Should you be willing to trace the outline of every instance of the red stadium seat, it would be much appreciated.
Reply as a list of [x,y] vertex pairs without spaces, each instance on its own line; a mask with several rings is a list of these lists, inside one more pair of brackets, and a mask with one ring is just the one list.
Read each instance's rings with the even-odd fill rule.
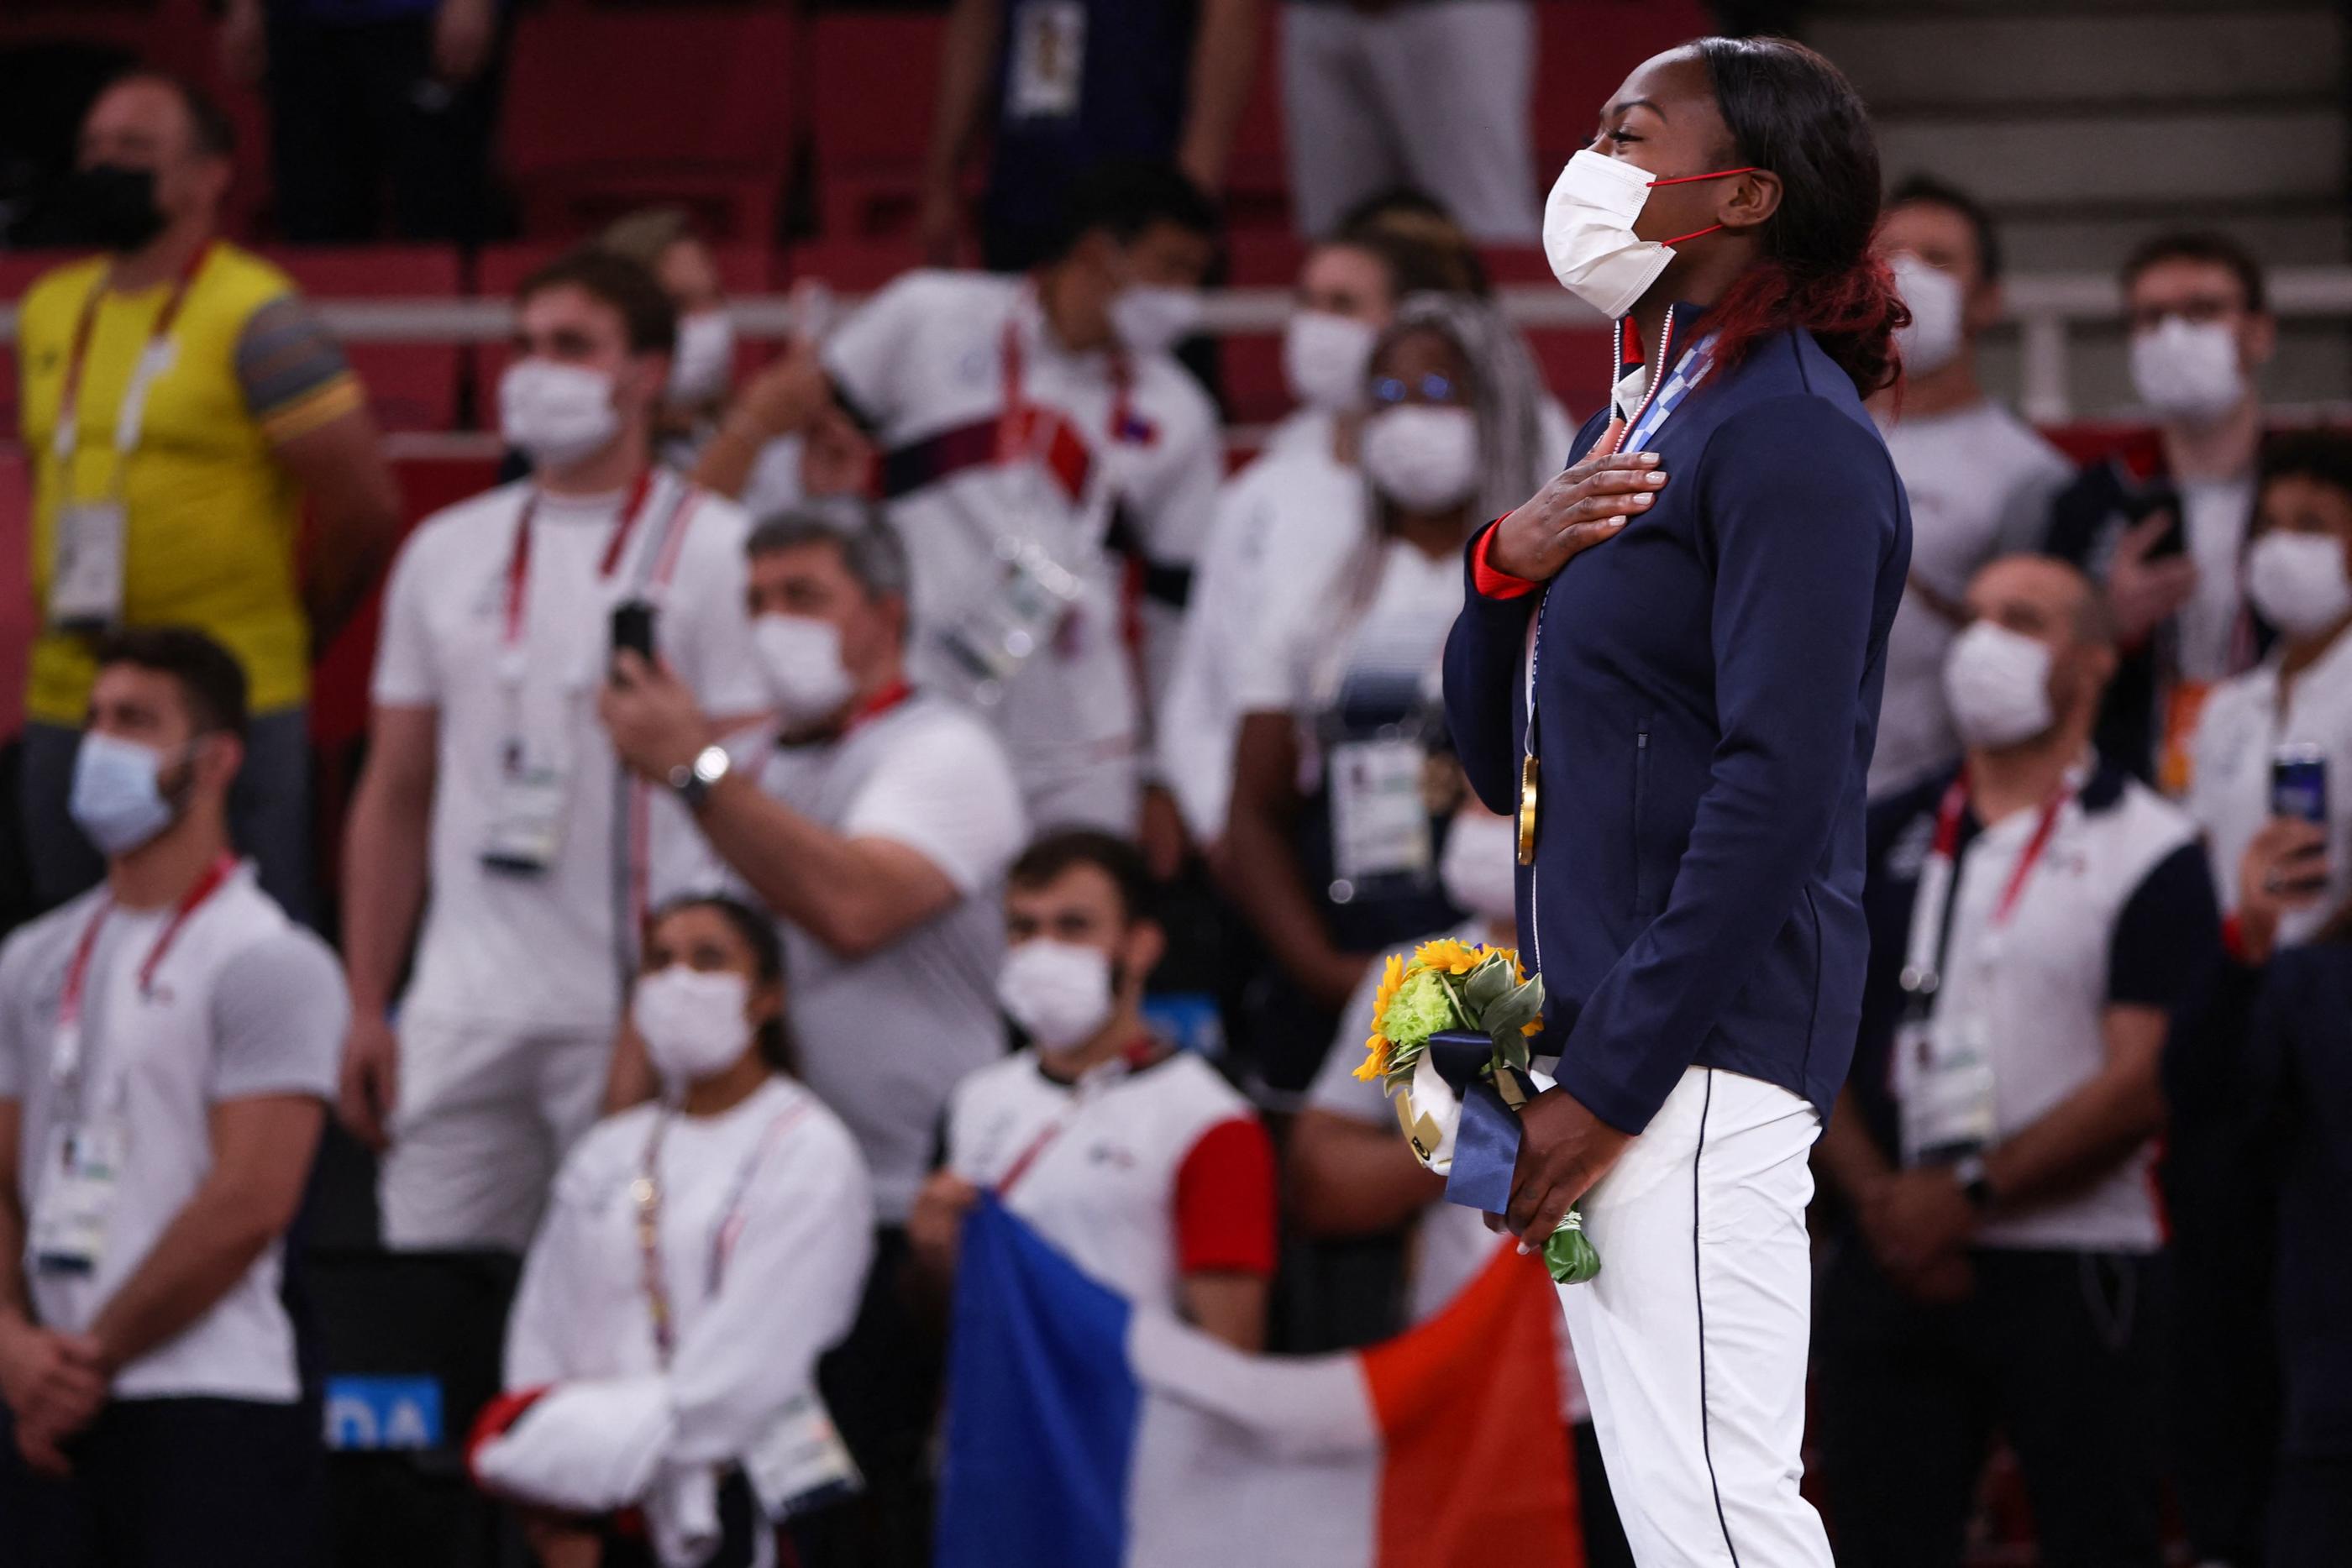
[[678,5],[645,11],[574,10],[525,16],[518,25],[504,121],[506,163],[521,193],[527,232],[551,237],[582,235],[629,208],[657,201],[685,204],[722,240],[765,242],[776,233],[797,133],[793,89],[803,25],[794,8]]
[[1538,63],[1534,110],[1537,172],[1545,189],[1570,155],[1592,138],[1601,110],[1634,65],[1653,55],[1717,30],[1708,6],[1700,0],[1555,0],[1534,6],[1538,21]]
[[[286,247],[264,252],[312,299],[447,298],[462,293],[462,261],[454,247],[418,245],[348,247]],[[456,425],[462,354],[458,344],[443,342],[346,344],[347,355],[367,387],[372,406],[380,423],[388,430],[445,431]]]
[[911,232],[936,90],[943,18],[934,16],[837,15],[816,16],[810,26],[810,85],[822,234],[830,240],[868,239]]
[[1228,167],[1224,202],[1228,225],[1236,235],[1255,230],[1286,235],[1292,225],[1281,78],[1279,7],[1266,6],[1261,35],[1256,78],[1236,131],[1234,149]]
[[829,239],[795,246],[789,254],[790,276],[794,282],[809,278],[824,284],[838,293],[862,295],[878,288],[900,274],[924,264],[910,234],[893,238],[852,240]]

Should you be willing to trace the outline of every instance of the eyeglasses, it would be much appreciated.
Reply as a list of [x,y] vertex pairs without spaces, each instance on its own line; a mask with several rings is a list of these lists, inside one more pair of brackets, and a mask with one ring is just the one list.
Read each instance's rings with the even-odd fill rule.
[[1456,385],[1447,377],[1432,371],[1411,383],[1400,377],[1381,377],[1372,383],[1371,394],[1375,402],[1384,407],[1408,402],[1416,390],[1420,401],[1426,403],[1447,404],[1460,401]]

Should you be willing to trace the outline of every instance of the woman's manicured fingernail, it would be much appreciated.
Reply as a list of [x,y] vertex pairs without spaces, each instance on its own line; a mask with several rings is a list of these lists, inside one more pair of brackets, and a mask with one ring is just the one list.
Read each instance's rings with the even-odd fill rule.
[[1603,527],[1612,531],[1622,528],[1628,520],[1624,516],[1616,516],[1605,520]]
[[1534,1249],[1523,1240],[1517,1244],[1517,1255],[1521,1256],[1530,1255]]
[[1643,465],[1654,465],[1660,462],[1659,455],[1654,452],[1643,452],[1637,455],[1637,462]]
[[1645,493],[1638,493],[1631,497],[1631,504],[1637,507],[1646,507],[1652,504],[1654,498],[1653,495]]
[[1666,481],[1667,476],[1661,473],[1652,473],[1644,476],[1644,483],[1654,487],[1663,486]]

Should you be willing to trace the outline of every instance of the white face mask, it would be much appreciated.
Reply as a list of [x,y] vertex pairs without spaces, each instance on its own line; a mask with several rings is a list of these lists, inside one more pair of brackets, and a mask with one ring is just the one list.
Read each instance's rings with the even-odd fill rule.
[[736,344],[735,330],[730,316],[723,309],[716,308],[682,317],[678,321],[667,394],[672,402],[694,406],[724,397],[731,380]]
[[1433,514],[1469,499],[1479,481],[1479,444],[1475,418],[1469,410],[1457,407],[1408,404],[1383,409],[1365,422],[1359,455],[1365,473],[1378,491],[1411,511]]
[[639,978],[632,999],[631,1019],[646,1049],[647,1057],[666,1087],[677,1089],[708,1079],[731,1067],[751,1046],[753,1030],[747,1014],[751,986],[746,977],[731,971],[701,972],[677,964]]
[[564,467],[597,454],[618,435],[621,421],[614,403],[614,381],[610,375],[583,367],[535,359],[520,359],[509,365],[498,384],[501,438],[526,455],[535,467]]
[[1368,322],[1326,311],[1303,309],[1294,312],[1286,325],[1283,350],[1285,373],[1293,396],[1308,407],[1338,413],[1360,408],[1379,330]]
[[2134,386],[2142,402],[2159,417],[2198,424],[2211,423],[2236,408],[2246,394],[2245,380],[2239,363],[2237,336],[2226,322],[2191,323],[2177,316],[2167,316],[2155,329],[2136,334],[2131,341],[2130,366]]
[[1945,692],[1960,740],[1972,748],[2000,749],[2032,740],[2049,732],[2055,721],[2049,687],[2053,664],[2052,649],[2039,640],[1987,620],[1972,622],[1953,643],[1944,670]]
[[753,647],[779,716],[790,728],[821,724],[837,716],[855,695],[855,678],[843,663],[841,632],[835,623],[810,617],[775,613],[758,616],[752,623]]
[[178,812],[162,792],[159,780],[165,758],[155,748],[115,736],[94,731],[85,733],[79,745],[69,791],[69,814],[91,843],[107,857],[125,854],[153,840],[172,825]]
[[1161,285],[1133,285],[1121,289],[1109,303],[1108,313],[1113,330],[1121,344],[1132,354],[1148,355],[1162,352],[1200,329],[1204,318],[1204,302],[1199,289]]
[[1111,956],[1099,948],[1039,937],[1023,943],[1010,950],[1000,975],[997,997],[1008,1015],[1043,1049],[1063,1050],[1083,1043],[1098,1032],[1111,1017],[1114,1005]]
[[2308,639],[2330,629],[2352,612],[2352,580],[2347,580],[2345,544],[2333,535],[2272,531],[2256,539],[2248,555],[2246,586],[2252,602],[2262,616],[2293,639]]
[[1907,252],[1895,256],[1890,263],[1899,295],[1911,313],[1912,321],[1897,334],[1897,341],[1906,374],[1928,374],[1952,362],[1963,346],[1964,298],[1958,279]]
[[1439,865],[1440,880],[1449,901],[1470,915],[1507,926],[1516,917],[1517,827],[1513,820],[1474,810],[1454,817]]
[[1588,150],[1578,151],[1563,169],[1549,194],[1543,222],[1543,244],[1553,272],[1561,286],[1612,319],[1623,317],[1656,279],[1675,254],[1668,245],[1637,238],[1632,230],[1647,199],[1653,176],[1632,163]]

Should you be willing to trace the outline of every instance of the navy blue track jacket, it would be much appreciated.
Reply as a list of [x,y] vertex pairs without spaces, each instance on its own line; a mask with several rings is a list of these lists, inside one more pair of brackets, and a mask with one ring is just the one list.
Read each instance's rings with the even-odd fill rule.
[[[1474,789],[1495,810],[1516,810],[1525,723],[1523,687],[1529,619],[1540,601],[1543,624],[1537,693],[1541,790],[1535,865],[1517,878],[1522,958],[1544,977],[1549,1007],[1538,1054],[1558,1054],[1559,1084],[1608,1124],[1638,1134],[1689,1066],[1720,1067],[1787,1088],[1828,1113],[1853,1057],[1866,967],[1864,783],[1877,725],[1886,640],[1911,554],[1907,499],[1885,448],[1850,378],[1801,330],[1764,337],[1692,390],[1650,443],[1669,479],[1648,512],[1570,563],[1544,593],[1489,599],[1472,582],[1445,652],[1444,698],[1451,733]],[[1579,433],[1577,455],[1588,451],[1607,425],[1606,410]]]

